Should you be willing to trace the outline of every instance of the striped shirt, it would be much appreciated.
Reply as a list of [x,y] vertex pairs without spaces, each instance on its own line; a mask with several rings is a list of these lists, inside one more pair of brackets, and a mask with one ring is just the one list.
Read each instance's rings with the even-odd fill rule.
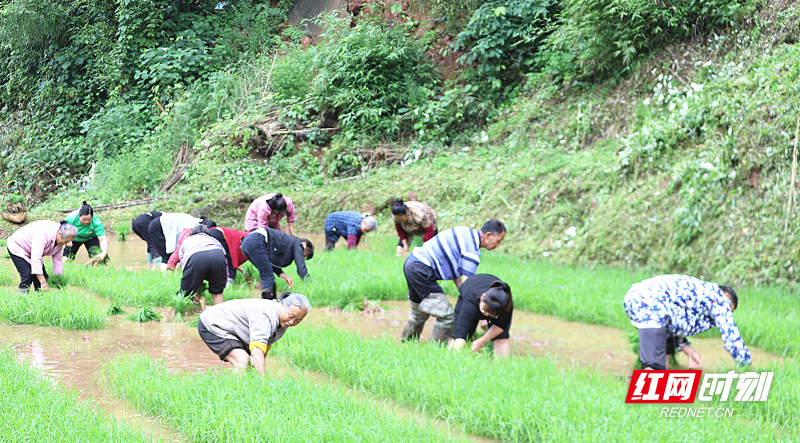
[[333,233],[346,237],[350,235],[356,235],[360,234],[361,223],[364,218],[364,214],[359,212],[351,211],[338,211],[330,214],[326,217],[324,231],[325,229],[326,234]]
[[463,275],[470,276],[476,274],[480,259],[480,231],[464,226],[460,226],[443,231],[428,241],[423,246],[414,249],[411,256],[412,260],[420,262],[432,268],[439,280],[453,280]]

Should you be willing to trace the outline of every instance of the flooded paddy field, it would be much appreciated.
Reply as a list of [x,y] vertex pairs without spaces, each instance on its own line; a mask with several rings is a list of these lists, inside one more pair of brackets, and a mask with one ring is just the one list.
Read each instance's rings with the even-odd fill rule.
[[[498,377],[514,380],[528,372],[566,378],[565,383],[578,383],[591,373],[608,379],[597,394],[615,396],[608,407],[617,407],[620,386],[626,383],[636,358],[624,330],[565,320],[516,309],[511,329],[511,359],[518,368],[466,353],[451,353],[435,347],[399,343],[400,332],[409,314],[409,303],[404,300],[380,300],[377,306],[362,312],[341,309],[343,304],[352,307],[354,296],[331,308],[317,305],[298,328],[288,332],[286,343],[279,343],[268,359],[268,370],[277,381],[289,378],[310,381],[313,386],[291,387],[307,394],[317,388],[335,390],[331,402],[347,401],[336,396],[343,393],[358,402],[375,405],[401,419],[401,426],[432,427],[448,438],[472,441],[530,441],[524,436],[517,438],[495,429],[514,429],[510,418],[486,426],[475,424],[465,411],[445,403],[431,407],[430,391],[414,394],[412,402],[401,392],[346,375],[344,370],[318,362],[310,353],[317,352],[314,345],[294,340],[317,340],[320,348],[329,348],[315,331],[326,331],[331,325],[344,334],[352,333],[368,342],[351,341],[354,348],[366,348],[373,342],[380,352],[420,352],[419,359],[433,368],[440,364],[461,367],[475,366],[495,369]],[[113,364],[117,373],[125,373],[127,365],[144,364],[136,361],[118,363],[121,356],[144,355],[150,360],[161,360],[170,373],[190,378],[186,383],[157,377],[158,369],[142,369],[170,389],[177,383],[190,390],[209,383],[209,376],[225,377],[231,365],[221,362],[200,339],[195,328],[183,322],[173,322],[171,308],[156,307],[164,318],[160,321],[137,323],[127,320],[125,315],[109,316],[101,330],[75,330],[27,325],[0,324],[0,341],[11,348],[18,358],[41,370],[53,383],[75,391],[96,408],[123,422],[129,423],[146,434],[169,441],[211,441],[197,438],[190,430],[205,418],[199,416],[189,423],[179,420],[180,413],[172,411],[157,398],[142,404],[130,400],[144,394],[125,384],[127,397],[119,395],[120,382],[110,383],[108,368]],[[124,291],[125,280],[159,272],[146,269],[144,243],[133,235],[126,242],[110,241],[110,254],[114,268],[136,272],[119,272],[120,291]],[[730,358],[719,338],[693,338],[692,345],[703,355],[705,371],[730,366]],[[778,355],[751,346],[755,367],[781,367],[785,360]],[[367,255],[342,255],[338,252],[308,265],[312,275],[331,260],[374,258]],[[104,309],[113,302],[74,285],[71,290],[85,293]],[[347,348],[325,355],[321,360],[336,361],[347,360]],[[571,430],[563,435],[553,435],[545,441],[568,441]],[[402,258],[388,256],[377,259],[393,264],[402,263]],[[319,279],[305,289],[324,292]],[[258,289],[239,288],[251,297],[258,297]],[[536,435],[550,428],[528,429],[524,435]],[[433,326],[429,320],[421,340],[426,341]],[[88,259],[82,250],[75,262],[79,265]],[[466,402],[486,399],[463,394]],[[2,265],[13,270],[10,260],[3,260]],[[132,313],[136,307],[123,305],[127,313]],[[403,359],[403,354],[391,354],[393,359]],[[368,373],[366,366],[352,371]],[[764,418],[756,413],[750,419]],[[397,286],[396,278],[387,283]],[[333,299],[328,294],[319,297]]]

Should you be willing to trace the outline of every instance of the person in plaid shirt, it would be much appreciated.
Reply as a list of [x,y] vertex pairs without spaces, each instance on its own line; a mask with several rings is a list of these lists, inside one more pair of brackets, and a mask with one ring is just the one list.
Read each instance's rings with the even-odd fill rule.
[[729,352],[736,362],[742,365],[750,365],[751,356],[742,339],[733,317],[733,313],[738,303],[738,298],[732,287],[703,281],[693,277],[684,275],[661,275],[634,284],[624,297],[623,306],[632,323],[639,331],[639,356],[643,367],[659,370],[666,370],[668,356],[675,351],[683,351],[689,358],[689,369],[702,367],[702,358],[690,345],[686,337],[698,334],[716,326],[720,330],[725,348]]
[[355,249],[364,233],[371,232],[377,228],[377,220],[368,213],[361,213],[353,211],[338,211],[330,214],[326,217],[324,230],[326,239],[325,251],[331,251],[340,237],[345,237],[347,240],[348,249]]

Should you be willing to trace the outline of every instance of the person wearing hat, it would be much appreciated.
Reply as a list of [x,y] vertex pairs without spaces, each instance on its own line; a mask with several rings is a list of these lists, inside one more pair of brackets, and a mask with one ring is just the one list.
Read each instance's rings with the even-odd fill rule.
[[64,220],[59,223],[45,220],[38,220],[30,223],[20,228],[9,237],[7,241],[8,252],[20,276],[19,292],[26,294],[32,284],[35,290],[49,290],[47,283],[48,275],[44,267],[43,258],[51,255],[53,263],[53,273],[59,276],[62,272],[63,248],[70,246],[78,234],[78,229]]
[[694,369],[702,367],[702,359],[698,352],[693,349],[686,337],[698,334],[714,327],[719,329],[725,348],[739,365],[747,365],[751,364],[751,355],[740,334],[733,317],[733,312],[738,306],[738,297],[732,287],[704,281],[685,275],[661,275],[634,284],[626,294],[623,301],[623,306],[633,326],[637,328],[639,340],[639,359],[644,369],[663,370],[667,369],[670,356],[682,350],[689,358],[688,369]]
[[77,237],[72,241],[72,245],[63,247],[63,255],[73,260],[81,246],[85,247],[92,263],[102,262],[106,258],[108,251],[108,242],[105,230],[102,221],[94,214],[93,208],[84,200],[82,206],[78,209],[69,213],[65,218],[66,222],[76,227],[78,231]]
[[305,318],[312,307],[304,294],[285,292],[277,300],[255,299],[235,299],[208,308],[200,316],[198,322],[198,333],[207,346],[223,361],[231,362],[236,370],[244,370],[251,364],[260,375],[265,375],[265,358],[274,343],[281,339],[288,328],[296,326]]
[[509,333],[513,312],[513,302],[509,285],[493,275],[487,274],[477,274],[468,278],[459,288],[460,293],[454,310],[455,320],[449,348],[454,350],[462,348],[468,340],[472,339],[479,322],[485,319],[488,323],[488,330],[483,336],[471,343],[471,351],[477,351],[490,342],[494,343],[494,356],[506,356],[509,351]]
[[160,217],[163,214],[159,211],[151,211],[139,215],[132,220],[132,231],[148,244],[146,252],[148,266],[151,264],[155,266],[160,264],[164,258],[160,257],[151,239],[148,228],[150,223],[156,218]]
[[397,198],[392,207],[392,215],[399,240],[396,252],[398,256],[408,253],[410,244],[413,236],[417,236],[422,237],[423,243],[429,240],[438,234],[436,213],[433,209],[422,203],[414,201],[405,202],[401,199]]
[[325,250],[330,251],[334,249],[336,243],[340,237],[346,237],[348,250],[352,249],[356,249],[363,234],[370,232],[377,229],[377,220],[368,213],[361,213],[353,211],[338,211],[330,214],[326,217],[324,229],[326,240]]
[[244,255],[259,271],[262,291],[261,296],[265,299],[274,299],[276,295],[276,286],[273,273],[286,281],[290,290],[294,282],[282,269],[294,262],[299,276],[303,280],[309,276],[305,261],[313,258],[313,245],[308,239],[295,237],[272,228],[258,228],[245,237],[241,245],[241,250]]
[[279,193],[270,193],[262,196],[253,201],[248,209],[245,220],[245,231],[251,231],[259,228],[266,227],[281,230],[280,221],[283,217],[287,216],[288,226],[288,233],[294,236],[294,223],[296,219],[296,214],[295,207],[291,199]]

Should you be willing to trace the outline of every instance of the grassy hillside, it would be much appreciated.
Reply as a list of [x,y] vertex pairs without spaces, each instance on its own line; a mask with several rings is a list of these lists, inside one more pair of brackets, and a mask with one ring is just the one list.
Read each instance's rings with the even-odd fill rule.
[[[348,208],[384,214],[381,229],[392,230],[388,217],[389,202],[395,197],[418,198],[437,209],[442,227],[466,224],[477,226],[490,216],[506,221],[510,231],[503,248],[517,255],[581,264],[604,263],[661,272],[680,272],[732,282],[795,282],[798,277],[797,177],[791,177],[800,111],[798,79],[800,47],[796,42],[800,13],[795,4],[763,4],[739,25],[708,30],[705,35],[692,35],[628,63],[623,76],[573,76],[556,83],[546,71],[526,73],[515,98],[498,104],[495,116],[481,131],[452,126],[446,144],[420,136],[389,142],[352,131],[321,147],[308,137],[286,142],[265,159],[242,154],[243,138],[230,137],[263,118],[264,111],[217,121],[208,131],[224,135],[198,142],[199,155],[180,184],[155,205],[104,213],[107,219],[124,221],[146,209],[189,210],[202,207],[221,223],[240,228],[248,201],[264,192],[281,191],[298,202],[301,231],[320,231],[327,212]],[[97,205],[124,199],[97,185],[67,187],[35,210],[36,216],[56,218],[55,209],[74,207],[87,196]],[[277,63],[276,74],[291,67],[289,58]],[[356,173],[342,174],[349,161],[356,165]],[[464,96],[459,96],[465,113],[471,105]]]

